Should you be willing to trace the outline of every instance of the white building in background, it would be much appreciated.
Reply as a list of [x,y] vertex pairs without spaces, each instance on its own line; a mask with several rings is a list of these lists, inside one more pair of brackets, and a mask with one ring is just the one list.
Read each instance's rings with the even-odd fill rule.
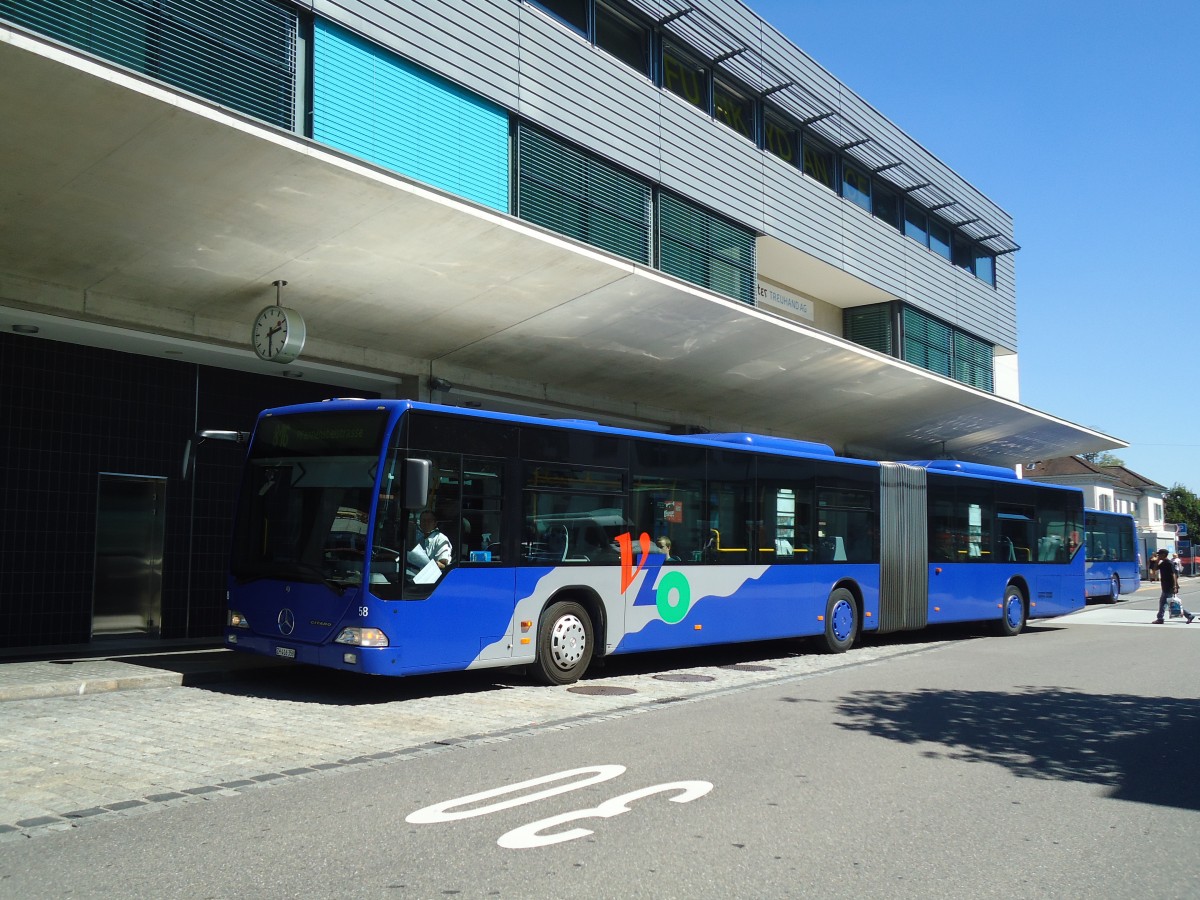
[[1137,520],[1143,567],[1150,554],[1162,548],[1175,553],[1177,536],[1175,524],[1165,522],[1164,501],[1167,488],[1123,466],[1098,466],[1078,457],[1071,456],[1028,464],[1022,468],[1026,479],[1079,487],[1084,491],[1086,508],[1130,514]]

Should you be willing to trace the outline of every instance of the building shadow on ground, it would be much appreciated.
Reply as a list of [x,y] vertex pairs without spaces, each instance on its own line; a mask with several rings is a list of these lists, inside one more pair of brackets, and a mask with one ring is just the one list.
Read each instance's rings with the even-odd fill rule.
[[839,702],[840,727],[903,743],[940,745],[926,753],[960,761],[1000,765],[1019,777],[1078,782],[1102,786],[1113,799],[1195,810],[1200,808],[1200,774],[1194,770],[1195,749],[1200,743],[1200,702],[1176,698],[1091,694],[1064,689],[1027,687],[1013,692],[940,690],[859,692]]

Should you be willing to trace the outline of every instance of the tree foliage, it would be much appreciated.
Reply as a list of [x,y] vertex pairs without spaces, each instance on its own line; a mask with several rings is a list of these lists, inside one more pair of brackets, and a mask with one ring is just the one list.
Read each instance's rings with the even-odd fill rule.
[[1124,460],[1108,452],[1095,452],[1080,454],[1080,457],[1090,463],[1097,466],[1125,466]]
[[1187,527],[1187,539],[1196,542],[1200,534],[1200,497],[1182,485],[1177,483],[1164,494],[1164,513],[1165,521],[1169,523],[1185,523]]

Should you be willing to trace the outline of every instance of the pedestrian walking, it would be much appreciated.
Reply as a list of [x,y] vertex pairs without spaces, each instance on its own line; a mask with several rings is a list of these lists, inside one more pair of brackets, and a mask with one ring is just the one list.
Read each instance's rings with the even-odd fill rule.
[[[1170,602],[1178,596],[1179,576],[1168,557],[1168,550],[1161,549],[1157,552],[1159,579],[1161,586],[1161,592],[1157,618],[1152,623],[1157,624],[1164,624],[1164,615]],[[1181,606],[1181,612],[1187,624],[1191,624],[1195,616]]]
[[1157,583],[1159,579],[1158,574],[1158,569],[1159,561],[1156,554],[1151,554],[1147,563],[1147,570],[1150,583]]

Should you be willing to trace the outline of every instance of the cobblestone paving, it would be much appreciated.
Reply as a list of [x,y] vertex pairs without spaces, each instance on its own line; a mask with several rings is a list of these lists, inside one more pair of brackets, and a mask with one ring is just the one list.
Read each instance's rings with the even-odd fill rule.
[[548,728],[573,727],[605,718],[646,713],[669,702],[693,700],[930,649],[943,641],[866,646],[841,655],[798,654],[747,663],[592,677],[573,687],[550,688],[528,684],[519,674],[479,672],[416,680],[342,679],[329,686],[311,674],[293,684],[283,672],[248,674],[243,680],[195,687],[169,686],[10,701],[0,704],[0,842],[67,828],[107,815],[138,814],[168,803],[202,802],[261,785],[279,784],[347,765],[368,765],[411,753],[436,752],[465,742],[502,740]]

